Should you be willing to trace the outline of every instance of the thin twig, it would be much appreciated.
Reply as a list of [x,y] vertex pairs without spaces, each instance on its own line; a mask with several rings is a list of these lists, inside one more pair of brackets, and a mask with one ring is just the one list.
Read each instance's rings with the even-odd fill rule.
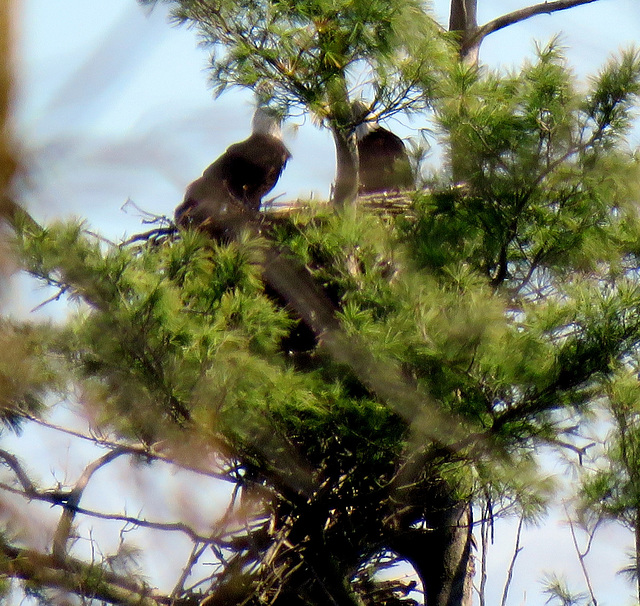
[[129,455],[143,457],[149,460],[155,460],[179,467],[187,471],[236,484],[236,480],[229,475],[237,468],[232,467],[222,472],[216,472],[209,469],[184,463],[169,457],[154,449],[153,445],[150,447],[143,444],[125,444],[105,439],[105,438],[89,435],[79,431],[60,426],[30,414],[22,412],[21,416],[42,426],[92,443],[97,446],[112,449],[124,449]]
[[99,241],[109,245],[109,246],[114,247],[117,245],[112,241],[98,233],[90,230],[88,230],[84,229],[83,233],[92,237]]
[[563,504],[569,525],[573,542],[580,564],[585,582],[587,586],[593,606],[598,606],[598,603],[594,593],[589,574],[587,569],[585,560],[591,548],[592,544],[599,522],[595,525],[592,531],[590,533],[585,527],[585,532],[587,532],[588,538],[586,549],[582,552],[580,550],[575,529],[574,523],[569,514],[566,502]]
[[127,208],[131,207],[138,212],[143,224],[149,224],[165,222],[170,222],[168,218],[163,215],[157,215],[145,210],[138,205],[129,198],[125,202],[121,207],[121,211],[127,213]]
[[199,533],[189,526],[181,522],[157,522],[138,517],[121,514],[107,514],[68,503],[68,492],[62,491],[41,491],[29,492],[0,482],[0,489],[32,500],[47,502],[53,505],[65,507],[76,513],[103,520],[125,522],[135,526],[164,531],[175,532],[182,532],[195,541],[212,544],[218,541],[218,537],[210,535],[206,536]]
[[125,247],[135,242],[140,241],[146,241],[156,236],[171,235],[177,232],[177,228],[174,224],[169,227],[157,228],[142,233],[133,235],[128,239],[120,243],[119,246],[121,248]]
[[173,600],[184,594],[184,586],[188,578],[191,574],[193,567],[197,562],[207,548],[208,545],[197,542],[194,545],[188,560],[175,586],[170,595]]
[[513,576],[516,560],[519,554],[523,549],[520,545],[521,532],[524,520],[524,514],[522,514],[519,521],[516,536],[516,540],[513,555],[510,562],[501,601],[501,606],[505,606],[510,586]]

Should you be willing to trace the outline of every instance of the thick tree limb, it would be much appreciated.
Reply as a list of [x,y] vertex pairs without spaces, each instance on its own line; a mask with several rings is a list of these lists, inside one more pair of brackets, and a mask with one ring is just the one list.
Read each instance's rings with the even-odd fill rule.
[[473,32],[469,32],[465,37],[461,54],[465,56],[471,49],[476,48],[480,45],[486,36],[499,30],[511,25],[541,14],[549,14],[597,1],[598,0],[554,0],[533,5],[508,13],[490,21],[484,25],[477,28]]
[[10,467],[16,476],[24,492],[25,496],[31,497],[32,495],[36,495],[38,491],[25,471],[19,461],[14,455],[3,449],[0,449],[0,459],[4,460],[7,466]]
[[477,29],[477,0],[452,0],[450,7],[449,30],[467,32]]
[[0,225],[4,220],[15,230],[20,225],[24,225],[37,230],[41,230],[42,229],[27,211],[26,211],[10,197],[6,195],[1,195],[0,200]]
[[75,559],[58,560],[52,555],[45,554],[32,550],[15,547],[0,539],[0,575],[23,579],[39,586],[64,590],[82,596],[89,597],[109,603],[124,606],[155,606],[170,601],[166,598],[151,596],[152,591],[148,586],[117,575],[96,565],[90,565]]

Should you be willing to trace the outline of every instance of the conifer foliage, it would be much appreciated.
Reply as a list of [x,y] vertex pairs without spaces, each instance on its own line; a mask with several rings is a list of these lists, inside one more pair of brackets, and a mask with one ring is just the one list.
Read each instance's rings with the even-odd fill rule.
[[[640,163],[624,143],[640,93],[640,55],[632,49],[611,60],[584,90],[577,87],[556,42],[538,48],[536,57],[516,74],[494,73],[451,56],[445,61],[442,41],[425,44],[416,63],[393,73],[383,59],[403,50],[399,23],[408,23],[407,11],[432,24],[419,5],[382,2],[249,2],[176,1],[176,18],[194,21],[216,46],[213,76],[217,85],[275,83],[269,95],[285,104],[300,103],[312,112],[336,112],[334,78],[347,87],[347,67],[362,59],[375,71],[385,112],[398,108],[392,89],[410,106],[430,106],[448,156],[437,181],[409,196],[401,212],[375,211],[363,204],[338,211],[304,206],[220,242],[199,231],[164,228],[117,245],[102,241],[78,223],[64,222],[41,227],[20,212],[11,214],[16,254],[25,270],[75,303],[74,312],[61,324],[43,326],[3,319],[0,352],[0,413],[9,430],[47,420],[54,398],[81,400],[100,433],[82,434],[105,451],[73,486],[39,487],[17,455],[1,449],[3,491],[55,506],[61,514],[50,545],[43,552],[8,530],[0,537],[0,573],[23,581],[26,592],[47,604],[55,590],[114,604],[301,605],[383,605],[470,606],[474,565],[474,513],[515,509],[530,519],[542,513],[550,488],[538,472],[537,449],[542,444],[579,449],[578,437],[592,414],[608,401],[617,434],[608,456],[612,467],[584,482],[585,509],[597,505],[638,531],[636,381],[639,337]],[[229,485],[229,509],[207,521],[207,533],[180,520],[170,524],[124,514],[112,514],[124,523],[188,537],[194,543],[189,561],[175,563],[174,589],[154,590],[118,555],[85,560],[73,539],[78,518],[106,515],[83,507],[82,496],[94,473],[118,458],[155,465],[167,464]],[[333,306],[331,329],[315,335],[294,307],[264,284],[265,265],[274,253],[311,277]],[[421,67],[438,62],[445,75],[437,81]]]

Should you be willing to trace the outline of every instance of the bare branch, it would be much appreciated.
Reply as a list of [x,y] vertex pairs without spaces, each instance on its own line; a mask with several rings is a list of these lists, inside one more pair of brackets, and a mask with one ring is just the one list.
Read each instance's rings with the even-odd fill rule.
[[186,524],[179,522],[157,522],[123,514],[108,514],[81,507],[78,504],[82,493],[93,473],[103,466],[117,457],[128,452],[126,446],[106,454],[89,465],[83,472],[74,489],[70,490],[39,490],[34,484],[16,457],[7,451],[0,449],[0,456],[15,473],[21,488],[1,482],[0,489],[33,500],[47,502],[64,508],[65,512],[59,523],[54,539],[54,555],[61,560],[65,559],[65,547],[68,540],[73,519],[78,513],[89,517],[111,521],[119,521],[129,523],[133,525],[162,531],[181,532],[185,534],[195,541],[209,545],[221,537],[202,535]]
[[50,297],[43,301],[33,308],[31,309],[31,313],[38,311],[45,306],[50,303],[55,301],[59,301],[69,290],[69,286],[64,286],[59,288],[58,292],[54,295]]
[[21,416],[42,426],[92,443],[99,447],[121,450],[132,456],[144,457],[145,459],[163,462],[197,474],[232,483],[236,483],[236,479],[230,476],[238,467],[231,467],[219,472],[203,467],[185,463],[162,453],[157,450],[154,445],[149,446],[144,444],[126,444],[93,435],[89,435],[82,432],[64,427],[27,413],[21,413]]
[[515,566],[516,560],[519,554],[523,549],[520,545],[521,532],[524,520],[524,514],[522,514],[519,521],[517,529],[515,546],[513,555],[509,565],[501,602],[501,606],[505,606]]
[[52,552],[54,556],[61,559],[66,556],[67,548],[72,529],[73,523],[82,494],[93,474],[108,463],[120,456],[127,453],[125,448],[119,448],[111,451],[89,464],[84,470],[73,488],[68,494],[66,504],[63,504],[63,512],[55,532],[53,540]]
[[208,545],[206,544],[195,543],[188,560],[174,588],[171,593],[171,598],[176,598],[183,594],[184,594],[184,587],[187,580],[191,574],[194,566],[208,547]]
[[85,508],[78,506],[74,506],[64,503],[60,497],[55,497],[50,493],[37,493],[34,495],[28,495],[21,491],[12,488],[0,482],[0,488],[19,495],[28,496],[33,500],[39,500],[67,507],[75,512],[90,517],[110,521],[114,521],[125,522],[135,526],[164,531],[176,532],[181,532],[185,534],[195,541],[203,542],[209,544],[216,542],[219,538],[215,537],[202,535],[197,532],[186,524],[179,522],[157,522],[134,516],[123,514],[108,514]]
[[122,206],[120,210],[128,214],[129,209],[131,208],[138,213],[138,215],[142,220],[142,224],[167,223],[172,223],[169,219],[163,215],[158,215],[145,210],[138,205],[129,198]]
[[575,550],[579,560],[584,579],[588,589],[593,606],[598,606],[598,603],[594,593],[589,574],[587,569],[585,560],[591,548],[594,536],[599,524],[598,522],[591,531],[587,531],[588,539],[587,545],[584,551],[580,550],[574,523],[569,514],[566,502],[564,502],[564,508],[566,513]]
[[120,248],[125,247],[135,242],[140,241],[147,241],[153,238],[165,235],[171,235],[177,232],[177,228],[173,226],[168,227],[156,228],[142,233],[136,234],[132,236],[128,239],[120,243],[119,246]]
[[98,241],[108,245],[111,247],[115,247],[116,245],[115,243],[107,238],[96,232],[91,230],[83,229],[82,232],[87,235],[97,240]]
[[218,541],[218,537],[201,535],[189,526],[181,522],[157,522],[138,517],[122,514],[107,514],[68,503],[70,493],[66,491],[40,491],[28,492],[0,482],[0,489],[26,498],[30,500],[47,502],[70,510],[75,513],[102,520],[125,522],[135,526],[164,531],[181,532],[189,536],[192,540],[210,544]]
[[598,0],[554,0],[537,4],[508,13],[497,18],[476,29],[465,42],[465,48],[469,49],[474,47],[480,45],[484,38],[490,34],[511,25],[541,14],[550,14],[559,11],[594,2]]
[[586,454],[588,449],[596,445],[596,443],[592,442],[582,447],[576,445],[557,438],[550,438],[545,441],[551,444],[574,451],[578,456],[579,465],[582,466],[583,462],[583,458]]
[[37,493],[37,489],[16,457],[7,451],[0,449],[0,458],[4,459],[5,463],[10,467],[15,474],[26,496],[30,496]]
[[480,584],[479,588],[475,588],[479,596],[480,606],[486,606],[486,597],[485,593],[487,577],[487,566],[488,540],[492,521],[489,517],[489,511],[491,506],[488,501],[483,507],[482,512],[482,517],[480,521],[480,561],[481,565],[480,570]]

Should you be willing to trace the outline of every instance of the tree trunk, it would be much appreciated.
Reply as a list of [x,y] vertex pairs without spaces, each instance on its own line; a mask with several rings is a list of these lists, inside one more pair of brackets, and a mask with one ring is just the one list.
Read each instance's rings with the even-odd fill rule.
[[449,30],[459,34],[459,55],[462,60],[471,64],[477,64],[479,51],[480,41],[472,42],[473,36],[478,27],[477,18],[477,0],[451,0],[449,26]]
[[472,525],[472,510],[469,502],[458,502],[429,517],[427,521],[428,529],[411,529],[396,538],[392,546],[393,550],[411,563],[422,581],[425,593],[425,606],[472,606],[472,581],[474,571]]
[[[472,551],[473,545],[473,527],[472,508],[469,502],[444,499],[438,512],[427,517],[428,530],[411,530],[397,540],[394,550],[411,562],[423,583],[426,606],[472,606],[472,583],[475,570]],[[451,0],[450,9],[449,30],[458,34],[459,54],[460,60],[472,65],[477,64],[480,42],[473,42],[478,27],[477,18],[477,0]],[[465,150],[455,141],[451,141],[450,157],[453,183],[463,182],[468,176]]]
[[[478,27],[477,20],[477,0],[451,0],[449,26],[449,31],[457,33],[458,51],[460,60],[471,65],[477,65],[480,42],[469,45]],[[450,161],[452,181],[456,184],[464,183],[468,177],[467,163],[468,155],[463,147],[454,139],[450,141]]]
[[332,126],[332,132],[336,148],[336,176],[332,199],[333,204],[337,207],[341,208],[355,201],[358,190],[358,159],[357,148],[353,133],[347,132],[339,126]]
[[327,91],[329,106],[328,124],[331,130],[336,148],[336,178],[332,198],[332,202],[336,207],[341,208],[355,201],[358,191],[358,153],[355,139],[353,111],[350,101],[346,75],[343,71],[338,71],[330,79],[327,85]]

